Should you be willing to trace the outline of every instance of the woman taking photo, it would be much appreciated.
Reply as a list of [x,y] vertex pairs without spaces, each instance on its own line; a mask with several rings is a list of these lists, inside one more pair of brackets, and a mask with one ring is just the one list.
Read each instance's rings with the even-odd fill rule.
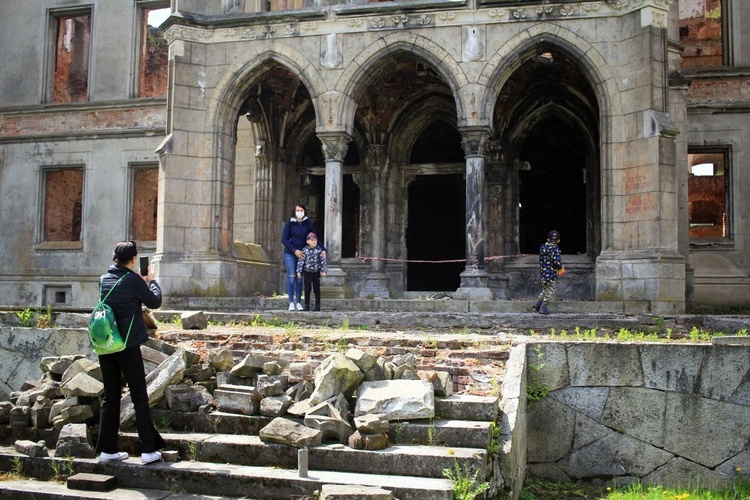
[[[306,246],[306,237],[310,232],[318,234],[311,220],[306,216],[306,210],[305,206],[301,204],[297,204],[291,218],[285,224],[283,230],[281,239],[284,246],[284,263],[286,271],[287,283],[287,292],[289,300],[288,310],[292,311],[296,310],[300,311],[304,309],[301,303],[302,286],[303,288],[302,278],[297,278],[296,273],[297,262],[303,255],[302,249]],[[325,260],[325,248],[320,244],[324,251],[323,257]]]
[[158,450],[165,447],[165,442],[153,425],[150,414],[143,362],[140,346],[149,339],[142,315],[142,304],[151,309],[160,307],[162,300],[161,290],[150,270],[141,270],[148,274],[144,276],[135,272],[138,252],[135,241],[121,241],[115,246],[113,260],[116,264],[109,267],[108,272],[100,277],[102,298],[112,291],[105,302],[113,309],[119,332],[127,339],[125,349],[119,352],[99,356],[104,388],[104,400],[102,406],[96,451],[100,453],[99,462],[121,461],[128,458],[127,452],[117,452],[117,442],[120,418],[120,406],[123,375],[129,388],[136,417],[136,425],[140,443],[142,464],[147,464],[161,459],[161,454]]

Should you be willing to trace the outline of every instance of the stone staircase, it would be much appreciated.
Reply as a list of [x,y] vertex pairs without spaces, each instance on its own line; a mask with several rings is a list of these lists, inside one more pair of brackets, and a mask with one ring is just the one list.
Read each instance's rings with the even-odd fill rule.
[[[514,340],[506,336],[440,329],[422,329],[405,331],[348,329],[304,323],[299,313],[295,328],[274,312],[263,312],[275,326],[247,326],[256,316],[252,314],[225,317],[222,313],[206,313],[211,320],[225,325],[191,332],[165,323],[158,329],[162,340],[195,351],[232,347],[236,359],[251,353],[293,362],[303,359],[314,366],[332,353],[354,347],[388,357],[408,353],[418,356],[418,369],[449,372],[459,394],[435,400],[435,419],[390,422],[389,447],[381,451],[359,450],[330,441],[308,449],[308,475],[298,473],[298,448],[262,442],[257,434],[272,418],[217,412],[175,412],[160,404],[152,408],[152,417],[168,444],[179,456],[179,461],[140,465],[137,435],[133,432],[120,432],[120,449],[133,457],[121,463],[99,464],[96,459],[30,458],[15,451],[13,444],[16,440],[45,441],[51,449],[58,440],[54,430],[0,428],[0,471],[12,471],[21,464],[23,476],[0,482],[0,498],[129,498],[240,498],[263,499],[312,498],[326,485],[374,486],[392,492],[394,499],[453,499],[453,484],[442,471],[459,467],[464,475],[478,472],[477,482],[488,482],[494,487],[489,499],[504,494],[499,451],[504,445],[507,421],[500,409],[500,388],[505,389],[502,377]],[[64,472],[115,475],[119,488],[105,493],[67,490],[63,483],[50,481],[54,474],[53,465]],[[160,311],[161,319],[170,317],[168,311]],[[229,325],[240,318],[243,324]]]
[[[120,487],[104,496],[87,496],[87,492],[76,492],[77,498],[118,498],[114,494],[131,493],[130,498],[167,498],[153,495],[153,491],[165,495],[179,492],[196,495],[261,499],[311,498],[327,484],[379,487],[392,492],[394,497],[403,500],[448,500],[453,498],[453,483],[442,476],[445,469],[479,471],[479,479],[489,481],[495,457],[487,455],[496,437],[493,430],[498,414],[498,398],[458,395],[436,400],[436,419],[410,422],[391,422],[389,435],[390,447],[379,451],[356,450],[337,443],[328,443],[308,449],[308,473],[304,477],[298,473],[298,449],[284,445],[263,443],[256,434],[238,434],[231,431],[260,429],[269,421],[267,417],[238,415],[222,413],[173,415],[170,410],[154,409],[154,421],[167,418],[184,425],[185,431],[163,433],[168,449],[179,452],[180,462],[164,462],[142,466],[138,457],[138,439],[135,433],[120,433],[120,448],[135,457],[119,463],[100,464],[94,459],[73,459],[71,466],[75,472],[114,475]],[[63,468],[66,460],[58,458],[29,458],[4,447],[0,452],[0,470],[12,471],[14,457],[21,457],[24,476],[49,480],[53,474],[52,461],[58,461]],[[27,498],[64,498],[54,482],[42,483],[18,480],[0,482],[0,497]],[[48,491],[40,491],[40,484],[49,486]]]

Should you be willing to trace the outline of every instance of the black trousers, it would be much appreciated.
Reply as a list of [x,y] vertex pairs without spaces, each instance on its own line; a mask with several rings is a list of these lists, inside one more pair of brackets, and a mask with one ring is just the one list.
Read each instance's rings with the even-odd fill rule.
[[311,272],[303,271],[303,278],[305,294],[304,297],[306,311],[310,309],[311,293],[311,288],[315,295],[315,309],[320,310],[320,272]]
[[102,373],[104,388],[104,400],[102,405],[100,417],[99,434],[96,448],[96,452],[113,453],[118,452],[117,443],[120,419],[120,405],[122,390],[121,372],[129,388],[136,416],[136,426],[139,437],[141,453],[150,453],[165,447],[166,443],[156,429],[151,421],[143,361],[140,346],[134,346],[113,354],[98,356]]

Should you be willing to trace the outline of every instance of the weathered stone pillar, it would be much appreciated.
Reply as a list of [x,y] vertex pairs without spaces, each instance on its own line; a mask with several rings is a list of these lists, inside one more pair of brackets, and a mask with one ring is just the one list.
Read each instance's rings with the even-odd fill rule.
[[492,300],[494,296],[489,286],[489,276],[485,269],[484,256],[486,242],[485,237],[485,227],[483,211],[485,199],[484,193],[485,157],[487,142],[490,134],[488,129],[484,127],[466,127],[461,130],[462,138],[462,145],[466,158],[466,269],[461,275],[461,285],[454,295],[456,299]]
[[367,146],[365,158],[367,181],[372,194],[372,222],[370,227],[372,240],[371,256],[375,258],[371,261],[371,271],[367,276],[363,287],[359,294],[360,297],[375,297],[386,298],[390,296],[388,286],[388,277],[384,271],[385,267],[384,261],[380,260],[385,254],[385,184],[388,174],[386,156],[386,146],[382,144],[373,144]]
[[338,132],[318,134],[322,142],[322,148],[325,161],[325,238],[324,242],[327,252],[328,272],[321,284],[321,292],[325,297],[334,298],[343,298],[347,295],[346,284],[346,274],[341,267],[342,239],[343,177],[343,164],[351,137],[347,133]]

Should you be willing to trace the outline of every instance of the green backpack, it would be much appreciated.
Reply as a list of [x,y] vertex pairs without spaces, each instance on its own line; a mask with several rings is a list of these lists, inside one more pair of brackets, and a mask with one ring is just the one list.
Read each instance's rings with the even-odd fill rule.
[[112,287],[106,296],[102,299],[101,297],[103,280],[100,280],[100,301],[92,311],[88,328],[90,344],[94,352],[98,355],[103,355],[115,353],[125,349],[135,316],[131,319],[130,327],[124,340],[122,338],[118,328],[113,310],[105,302],[109,295],[125,276],[122,276]]

